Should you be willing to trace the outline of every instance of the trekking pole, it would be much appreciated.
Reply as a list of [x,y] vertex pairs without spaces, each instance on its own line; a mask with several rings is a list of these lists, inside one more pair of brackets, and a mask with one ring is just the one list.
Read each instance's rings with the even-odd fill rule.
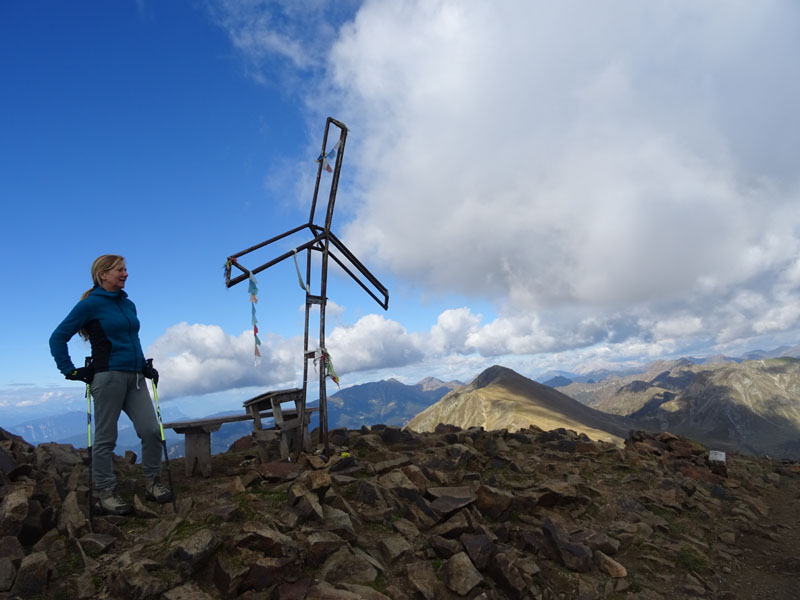
[[[171,470],[169,465],[168,452],[167,446],[164,433],[162,417],[161,416],[156,384],[154,380],[151,380],[153,392],[154,401],[159,424],[161,439],[168,475],[168,481],[170,489],[172,492],[172,503],[174,512],[177,513],[176,500],[176,496],[171,474]],[[148,359],[148,363],[152,366],[152,359]]]
[[[93,500],[93,482],[92,459],[93,450],[92,441],[92,425],[91,402],[91,394],[90,383],[86,382],[87,414],[87,430],[88,468],[89,485],[88,502],[88,511],[90,526],[92,522]],[[85,357],[85,366],[88,367],[91,362],[91,357]]]

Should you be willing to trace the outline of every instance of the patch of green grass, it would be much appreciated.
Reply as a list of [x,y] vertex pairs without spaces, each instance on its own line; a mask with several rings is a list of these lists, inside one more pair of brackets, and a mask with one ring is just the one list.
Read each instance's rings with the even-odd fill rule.
[[389,591],[387,583],[382,575],[378,575],[375,580],[374,580],[367,585],[385,596],[389,596]]
[[600,507],[594,503],[592,503],[587,506],[585,511],[585,515],[593,519],[597,516],[600,511]]
[[699,573],[703,573],[709,569],[709,562],[708,558],[692,546],[682,546],[676,557],[676,564],[688,571],[693,571]]
[[212,527],[220,525],[223,521],[222,516],[215,514],[207,514],[203,519],[203,523],[208,526]]
[[675,518],[675,512],[671,510],[662,507],[656,506],[650,506],[648,508],[650,512],[668,521]]
[[393,529],[382,522],[365,522],[363,527],[376,533],[384,534],[388,536],[394,533]]
[[260,489],[256,491],[258,497],[266,503],[268,510],[272,513],[280,512],[287,503],[287,496],[285,491],[276,491],[268,489]]
[[562,578],[570,581],[571,582],[577,582],[578,577],[575,572],[571,571],[571,570],[564,566],[558,565],[556,568],[557,574]]
[[[363,460],[367,462],[375,463],[383,461],[386,458],[382,452],[375,451],[371,451],[364,454]],[[351,450],[351,456],[353,453]]]
[[241,494],[234,495],[234,500],[242,517],[248,520],[260,520],[263,514],[263,511],[258,509],[255,505],[255,503],[251,501],[249,493],[245,493]]
[[685,522],[681,520],[674,518],[668,521],[668,526],[670,531],[673,535],[681,537],[687,534],[691,530],[687,526]]
[[65,586],[58,589],[52,596],[53,600],[72,600],[76,595],[74,590],[69,586]]
[[347,500],[353,500],[357,495],[357,486],[353,482],[337,490],[340,495]]
[[60,579],[74,574],[82,570],[84,566],[82,557],[77,553],[70,553],[65,559],[58,563],[56,569]]
[[185,540],[198,531],[204,528],[205,524],[202,522],[191,521],[187,519],[180,522],[170,536],[171,541]]

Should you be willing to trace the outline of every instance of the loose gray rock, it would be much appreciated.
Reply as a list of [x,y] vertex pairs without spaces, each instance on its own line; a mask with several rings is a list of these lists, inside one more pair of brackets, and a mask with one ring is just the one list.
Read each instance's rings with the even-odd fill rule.
[[343,511],[327,505],[323,505],[323,519],[320,528],[323,530],[332,532],[338,535],[347,541],[354,542],[357,536],[351,519],[348,514]]
[[382,538],[378,543],[378,549],[387,565],[392,565],[395,561],[403,559],[412,553],[412,547],[405,538],[399,535]]
[[212,597],[199,588],[195,583],[190,582],[174,588],[166,592],[161,596],[162,600],[212,600]]
[[221,541],[213,532],[207,529],[202,529],[185,540],[174,545],[171,555],[180,568],[187,567],[190,572],[197,571],[203,564],[219,546]]
[[26,490],[21,487],[17,487],[7,494],[0,505],[0,536],[18,536],[22,528],[24,522],[28,514],[29,506],[29,496]]
[[15,567],[18,567],[24,557],[24,553],[22,545],[16,536],[6,536],[0,538],[0,558],[8,558],[11,560]]
[[107,584],[109,591],[119,597],[134,600],[142,600],[159,597],[165,591],[175,584],[150,574],[142,565],[133,564],[125,568],[107,575]]
[[418,561],[405,566],[405,572],[408,589],[425,600],[433,600],[437,597],[436,593],[439,583],[431,563],[426,561]]
[[11,558],[7,557],[0,557],[0,592],[5,592],[11,589],[17,574],[17,570]]
[[24,598],[28,598],[39,595],[44,595],[47,588],[48,582],[49,560],[47,554],[43,552],[36,552],[25,557],[22,561],[11,589],[11,596],[15,595]]
[[599,550],[594,553],[595,559],[601,570],[613,578],[622,578],[627,577],[627,571],[624,566],[601,551]]
[[592,550],[587,546],[572,542],[568,534],[562,525],[548,517],[543,522],[542,528],[547,546],[552,557],[571,570],[584,573],[592,570]]
[[62,505],[57,527],[63,533],[80,537],[89,530],[89,523],[85,514],[79,504],[76,491],[70,491],[67,495]]
[[491,557],[495,553],[496,546],[489,536],[482,534],[475,534],[465,533],[460,536],[460,541],[476,568],[481,569],[486,568]]
[[343,547],[328,558],[318,572],[318,577],[330,583],[346,582],[366,584],[373,582],[378,575],[378,570],[365,557],[355,554],[347,547]]
[[313,564],[322,564],[326,558],[348,543],[342,537],[330,531],[317,531],[310,534],[306,540],[306,547],[309,557]]
[[476,492],[476,500],[475,505],[481,512],[490,518],[496,520],[500,520],[506,518],[513,501],[513,495],[509,492],[486,485],[481,485]]
[[469,557],[465,552],[459,552],[448,559],[443,568],[445,582],[447,587],[461,596],[465,596],[471,592],[475,587],[483,583],[484,579],[480,573],[475,567]]
[[139,497],[138,494],[134,494],[133,499],[133,505],[136,516],[142,518],[148,519],[152,519],[159,518],[160,515],[144,503],[142,501]]
[[92,556],[96,556],[107,551],[107,550],[113,546],[116,540],[114,537],[107,535],[94,533],[90,533],[81,537],[79,540],[86,553]]

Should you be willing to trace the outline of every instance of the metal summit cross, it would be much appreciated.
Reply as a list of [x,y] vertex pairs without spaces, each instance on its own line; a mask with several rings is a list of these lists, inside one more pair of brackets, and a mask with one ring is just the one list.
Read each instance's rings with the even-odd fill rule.
[[[304,363],[302,395],[296,405],[298,423],[301,428],[299,439],[301,446],[307,438],[307,423],[306,408],[309,362],[319,360],[319,421],[322,440],[326,453],[328,449],[327,397],[326,388],[327,367],[330,359],[325,346],[325,320],[328,264],[330,258],[358,283],[385,311],[388,307],[388,291],[380,282],[331,231],[331,225],[348,129],[344,124],[328,116],[324,132],[321,153],[317,160],[318,164],[314,193],[308,222],[228,257],[225,268],[226,284],[229,288],[289,258],[297,259],[297,254],[305,250],[305,279],[301,275],[298,265],[298,278],[306,293],[305,308]],[[311,232],[311,239],[259,266],[249,269],[239,262],[239,258],[304,230]],[[318,197],[323,172],[332,173],[324,224],[320,225],[315,222]],[[309,349],[309,333],[310,314],[312,305],[319,305],[319,340],[318,349]],[[311,293],[312,256],[315,252],[321,254],[319,294]],[[339,130],[339,139],[330,151],[326,152],[331,125]],[[235,267],[242,273],[235,277],[231,277],[231,267]],[[327,159],[335,159],[333,169]],[[256,423],[260,426],[256,410]]]

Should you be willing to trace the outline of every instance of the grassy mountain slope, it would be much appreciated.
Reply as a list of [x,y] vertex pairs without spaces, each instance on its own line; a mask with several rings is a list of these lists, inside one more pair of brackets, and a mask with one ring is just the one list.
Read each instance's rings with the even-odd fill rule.
[[643,373],[610,378],[593,384],[576,382],[558,389],[589,406],[612,414],[629,416],[637,427],[653,431],[670,431],[721,449],[782,457],[800,457],[800,359],[791,357],[761,360],[737,361],[712,360],[697,364],[690,360],[654,363]]
[[633,415],[642,428],[667,430],[698,440],[705,444],[756,454],[766,454],[779,457],[800,456],[800,359],[792,358],[749,361],[739,364],[726,363],[693,368],[694,376],[682,389],[677,390],[672,397],[658,405]]
[[464,428],[480,426],[487,430],[517,430],[533,424],[545,430],[564,428],[584,433],[592,439],[621,444],[629,428],[624,418],[599,412],[553,389],[526,378],[509,369],[499,366],[493,366],[482,373],[469,385],[449,393],[437,403],[423,411],[411,420],[406,427],[417,432],[431,432],[440,423],[455,425]]

